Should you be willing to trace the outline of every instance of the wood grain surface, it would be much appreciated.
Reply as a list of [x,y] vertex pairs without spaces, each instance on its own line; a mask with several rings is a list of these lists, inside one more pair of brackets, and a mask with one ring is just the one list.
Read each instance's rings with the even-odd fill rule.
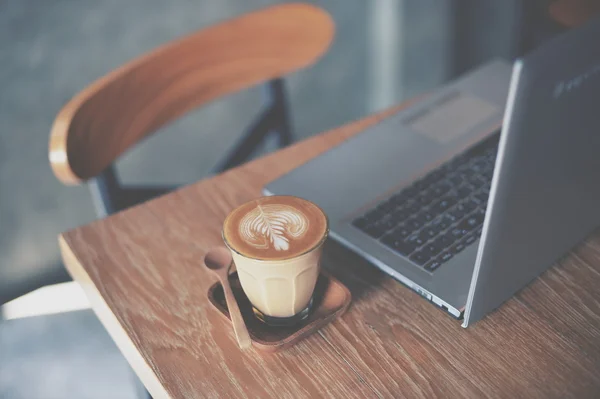
[[311,64],[325,52],[333,39],[334,25],[329,15],[319,7],[300,3],[291,3],[265,8],[199,31],[155,50],[110,73],[92,84],[67,103],[58,114],[52,127],[49,147],[50,161],[55,175],[66,184],[74,184],[98,175],[120,155],[136,143],[162,126],[191,110],[212,100],[274,78],[280,77]]
[[201,397],[293,398],[304,397],[513,398],[600,398],[600,233],[592,237],[494,313],[466,330],[455,320],[330,240],[324,251],[323,267],[349,287],[353,300],[345,315],[286,351],[270,354],[255,350],[239,351],[231,327],[209,302],[205,292],[215,281],[201,265],[205,251],[221,243],[220,226],[228,212],[247,200],[260,196],[263,185],[395,111],[390,110],[298,143],[283,150],[126,211],[63,234],[59,240],[69,272],[82,284],[104,325],[154,397],[192,398]]

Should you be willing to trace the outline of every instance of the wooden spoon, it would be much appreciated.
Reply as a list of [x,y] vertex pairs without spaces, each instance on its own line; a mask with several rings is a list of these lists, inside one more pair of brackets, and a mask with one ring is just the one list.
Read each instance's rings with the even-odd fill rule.
[[229,270],[233,262],[231,254],[227,248],[219,247],[211,250],[205,255],[204,262],[206,267],[214,273],[219,279],[223,288],[227,305],[239,347],[242,349],[248,348],[252,342],[238,305],[230,286],[228,278]]

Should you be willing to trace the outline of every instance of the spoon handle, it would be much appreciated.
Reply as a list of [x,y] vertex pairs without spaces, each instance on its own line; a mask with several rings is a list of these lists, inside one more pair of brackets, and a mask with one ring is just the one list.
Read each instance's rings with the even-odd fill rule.
[[232,291],[228,280],[228,276],[226,274],[221,277],[221,282],[225,296],[228,309],[238,343],[241,349],[245,349],[251,346],[251,340],[240,310]]

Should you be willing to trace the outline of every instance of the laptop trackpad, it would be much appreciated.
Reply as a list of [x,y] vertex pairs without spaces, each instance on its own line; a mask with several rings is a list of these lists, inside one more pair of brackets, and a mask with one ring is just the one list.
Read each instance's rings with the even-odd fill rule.
[[455,91],[441,98],[428,108],[404,121],[415,131],[442,144],[448,143],[464,134],[471,132],[476,126],[487,120],[499,111],[498,107],[487,101],[470,94],[459,91]]

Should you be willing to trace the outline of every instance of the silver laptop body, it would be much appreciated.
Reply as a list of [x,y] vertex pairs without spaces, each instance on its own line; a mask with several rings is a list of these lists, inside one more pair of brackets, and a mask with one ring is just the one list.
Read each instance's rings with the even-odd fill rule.
[[[495,60],[442,87],[422,101],[372,127],[266,186],[265,193],[294,195],[306,198],[320,205],[329,216],[332,237],[457,318],[464,316],[463,327],[476,321],[511,297],[600,224],[600,51],[596,45],[600,32],[600,20],[596,20],[579,29],[560,36],[513,65]],[[471,166],[477,173],[482,153],[492,157],[493,174],[472,178]],[[433,190],[418,185],[433,180],[437,182],[432,187],[444,193],[429,202]],[[448,234],[457,239],[437,253],[441,239]],[[426,204],[417,209],[413,206],[408,220],[404,207],[420,201]],[[479,205],[463,213],[456,211],[462,203]],[[399,213],[401,226],[412,225],[408,231],[391,224]],[[473,189],[467,196],[458,196],[457,191],[464,186]],[[447,209],[441,198],[456,200]],[[372,213],[378,217],[374,225],[367,224]],[[447,228],[441,232],[439,222],[444,216]],[[456,178],[456,164],[460,166],[462,182]],[[436,235],[426,242],[428,233]],[[425,221],[428,212],[434,219]],[[455,183],[444,180],[448,175]],[[452,221],[452,212],[459,217]]]

